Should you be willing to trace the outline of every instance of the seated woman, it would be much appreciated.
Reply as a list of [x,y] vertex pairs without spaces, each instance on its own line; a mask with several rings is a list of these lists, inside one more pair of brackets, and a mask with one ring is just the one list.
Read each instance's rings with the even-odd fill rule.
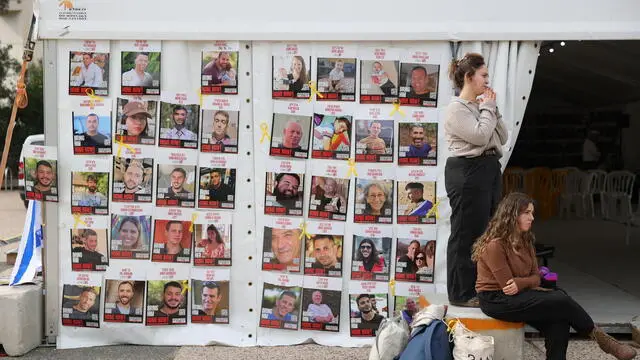
[[523,193],[511,193],[502,200],[485,233],[475,242],[472,252],[472,260],[477,263],[478,274],[476,288],[481,309],[487,315],[500,320],[514,322],[524,322],[536,328],[545,336],[546,359],[565,359],[569,340],[569,326],[573,327],[578,333],[593,338],[604,352],[611,354],[618,359],[633,359],[636,355],[636,351],[630,347],[620,343],[596,326],[586,311],[565,292],[561,290],[552,290],[539,287],[540,277],[534,247],[534,236],[531,231],[534,209],[533,200]]

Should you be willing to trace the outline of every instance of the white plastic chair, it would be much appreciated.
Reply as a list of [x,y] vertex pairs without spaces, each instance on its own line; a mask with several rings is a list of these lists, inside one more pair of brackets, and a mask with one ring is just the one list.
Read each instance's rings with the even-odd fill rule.
[[604,197],[603,195],[605,187],[605,182],[607,174],[605,170],[591,170],[587,173],[593,173],[594,175],[592,186],[591,186],[589,198],[587,200],[592,210],[592,217],[595,217],[595,203],[594,198],[597,194],[599,196],[600,206],[600,216],[604,218],[605,216],[605,204],[603,199]]
[[[605,181],[604,197],[606,205],[606,218],[628,222],[632,215],[631,198],[636,175],[628,171],[613,171],[608,174]],[[620,207],[618,207],[618,202],[620,202]]]
[[570,214],[574,205],[575,207],[576,215],[580,214],[584,214],[584,210],[583,193],[585,186],[586,173],[579,171],[571,171],[567,176],[563,193],[560,194],[560,202],[559,215],[563,217]]
[[583,183],[581,187],[581,202],[582,210],[584,210],[583,217],[587,217],[588,209],[592,210],[591,211],[591,218],[595,217],[595,207],[593,199],[594,191],[595,186],[596,188],[597,174],[593,172],[588,172],[584,174]]

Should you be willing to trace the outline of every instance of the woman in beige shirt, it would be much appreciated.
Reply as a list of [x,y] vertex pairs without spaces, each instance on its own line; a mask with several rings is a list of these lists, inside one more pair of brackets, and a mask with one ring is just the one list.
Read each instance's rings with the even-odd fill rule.
[[569,327],[573,327],[577,333],[594,338],[602,350],[620,359],[633,359],[637,352],[629,346],[619,343],[596,326],[586,311],[563,290],[540,288],[540,277],[534,249],[535,238],[531,230],[534,214],[533,200],[523,193],[510,193],[499,205],[495,215],[491,220],[486,231],[476,242],[473,247],[472,258],[477,263],[478,275],[476,285],[480,307],[485,314],[500,320],[512,322],[524,322],[536,328],[545,336],[546,359],[565,359],[569,340]]
[[496,107],[496,94],[488,85],[489,73],[481,54],[467,53],[462,59],[453,61],[449,70],[449,76],[460,93],[459,97],[454,97],[447,107],[444,128],[450,154],[445,167],[445,186],[452,210],[451,219],[451,234],[448,241],[447,256],[447,285],[450,304],[457,306],[479,307],[474,287],[476,279],[476,269],[470,255],[473,242],[482,234],[501,197],[501,171],[499,159],[502,155],[502,146],[506,144],[508,135],[502,118]]

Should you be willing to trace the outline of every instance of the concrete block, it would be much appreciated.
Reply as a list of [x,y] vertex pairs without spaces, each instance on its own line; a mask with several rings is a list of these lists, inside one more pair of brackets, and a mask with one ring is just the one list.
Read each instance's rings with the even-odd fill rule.
[[478,308],[472,308],[458,307],[450,305],[446,295],[438,294],[424,294],[429,303],[436,304],[444,304],[449,305],[446,320],[459,319],[468,329],[483,335],[493,336],[494,340],[494,360],[522,360],[524,351],[525,339],[524,341],[525,329],[525,323],[518,323],[506,322],[494,319],[486,315]]
[[635,316],[632,320],[631,322],[632,336],[633,341],[640,345],[640,316]]
[[0,286],[0,328],[0,342],[3,346],[6,353],[10,356],[20,356],[25,354],[40,345],[43,337],[43,308],[42,287],[40,283],[39,285],[23,285],[15,287],[4,286]]

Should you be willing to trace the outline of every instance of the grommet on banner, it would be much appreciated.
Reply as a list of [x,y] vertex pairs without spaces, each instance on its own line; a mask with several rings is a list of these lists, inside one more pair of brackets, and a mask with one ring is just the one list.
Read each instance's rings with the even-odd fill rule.
[[389,115],[392,116],[393,116],[395,112],[397,112],[404,116],[406,115],[404,111],[400,108],[400,103],[398,99],[395,99],[393,102],[393,108]]
[[429,217],[434,216],[436,219],[436,221],[439,217],[438,207],[440,202],[440,199],[436,199],[436,201],[428,212],[426,216]]
[[123,146],[133,153],[135,152],[134,148],[130,145],[118,140],[113,141],[118,145],[117,156],[117,157],[121,157],[121,153],[122,149]]
[[316,93],[319,98],[324,98],[324,97],[321,93],[317,91],[316,85],[314,81],[309,81],[308,84],[311,91],[311,93],[307,101],[308,102],[310,103],[312,100],[314,95],[316,95]]
[[198,217],[198,213],[194,212],[192,215],[191,219],[191,223],[189,231],[192,233],[193,233],[194,229],[194,224]]
[[265,138],[270,140],[271,139],[269,133],[269,127],[267,123],[266,122],[262,122],[260,125],[261,135],[260,142],[261,144],[264,142]]
[[74,219],[74,223],[73,230],[76,230],[79,223],[84,225],[87,226],[86,222],[84,221],[80,218],[82,216],[79,214],[73,214]]
[[355,167],[355,160],[354,158],[350,158],[347,160],[349,168],[347,173],[347,177],[350,177],[352,174],[357,177],[358,175],[357,171]]
[[183,280],[181,281],[182,285],[182,293],[183,297],[186,293],[186,292],[191,290],[191,289],[189,285],[189,281],[187,280]]
[[301,234],[300,232],[299,239],[301,240],[305,237],[310,240],[311,236],[307,231],[307,226],[306,222],[302,222],[299,227],[301,230]]
[[95,107],[95,102],[104,100],[99,96],[95,95],[93,88],[87,88],[85,94],[90,97],[90,107],[93,108]]

